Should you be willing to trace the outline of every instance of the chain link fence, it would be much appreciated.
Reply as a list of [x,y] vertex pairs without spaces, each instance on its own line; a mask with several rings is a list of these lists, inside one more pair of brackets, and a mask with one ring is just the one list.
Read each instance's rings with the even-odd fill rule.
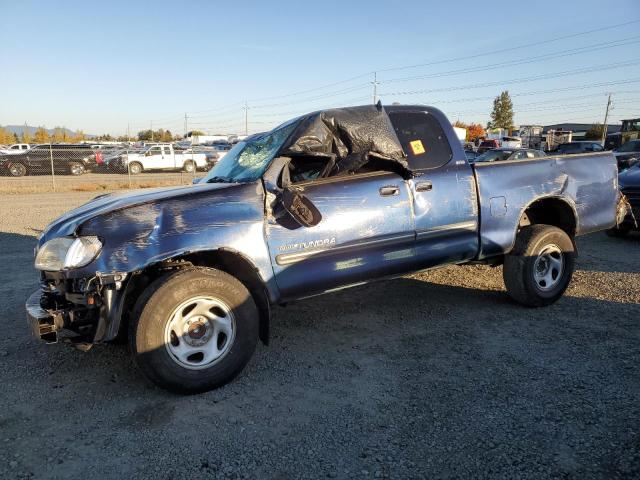
[[180,149],[171,144],[123,145],[100,146],[87,144],[41,144],[17,153],[0,153],[0,193],[18,194],[23,193],[70,191],[96,191],[183,185],[191,184],[195,178],[202,177],[215,163],[220,155],[215,150],[197,146]]

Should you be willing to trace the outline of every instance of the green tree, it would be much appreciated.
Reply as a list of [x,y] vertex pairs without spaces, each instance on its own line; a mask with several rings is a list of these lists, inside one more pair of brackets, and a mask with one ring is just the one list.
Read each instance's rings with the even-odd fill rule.
[[137,136],[139,141],[147,141],[151,140],[153,135],[153,131],[151,130],[144,130],[139,132],[138,132]]
[[50,142],[50,138],[49,134],[45,128],[41,126],[42,127],[38,127],[34,135],[34,141],[39,144],[49,143]]
[[191,136],[201,136],[205,135],[205,133],[201,131],[197,130],[195,130],[190,132],[186,135]]
[[514,115],[513,108],[513,104],[508,91],[503,91],[499,96],[494,99],[493,106],[493,110],[491,114],[491,120],[488,124],[488,128],[496,128],[511,129],[514,123],[513,120]]
[[604,129],[604,125],[596,122],[596,123],[592,124],[590,128],[586,131],[585,136],[585,140],[602,140]]

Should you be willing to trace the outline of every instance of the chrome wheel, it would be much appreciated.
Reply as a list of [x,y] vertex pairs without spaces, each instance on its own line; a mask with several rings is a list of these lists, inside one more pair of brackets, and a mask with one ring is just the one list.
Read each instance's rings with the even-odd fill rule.
[[196,169],[195,164],[192,162],[187,162],[186,164],[185,162],[184,168],[187,173],[193,173]]
[[231,310],[227,305],[215,297],[199,296],[187,300],[178,306],[171,314],[165,328],[164,342],[168,352],[173,361],[185,368],[195,370],[206,368],[214,364],[224,357],[230,349],[235,337],[235,319]]
[[538,288],[544,291],[549,290],[555,287],[561,279],[564,268],[564,259],[562,251],[556,244],[551,244],[544,247],[535,260],[533,273],[535,282]]
[[12,164],[9,169],[10,174],[15,177],[24,176],[26,173],[26,168],[24,165],[20,164]]
[[72,163],[70,167],[70,173],[75,176],[78,176],[83,174],[85,170],[83,165],[78,163]]

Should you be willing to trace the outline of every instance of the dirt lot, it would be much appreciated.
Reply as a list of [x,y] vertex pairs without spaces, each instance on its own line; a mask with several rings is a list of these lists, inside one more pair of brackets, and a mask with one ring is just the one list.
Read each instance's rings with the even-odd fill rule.
[[182,172],[144,172],[136,175],[109,173],[87,173],[81,176],[63,175],[32,175],[21,177],[0,176],[0,194],[40,193],[53,192],[60,192],[107,191],[117,189],[142,188],[181,185],[191,184],[194,177],[203,177],[205,172],[190,173]]
[[82,354],[63,345],[45,346],[28,337],[22,304],[38,282],[31,264],[36,234],[55,216],[96,194],[72,193],[0,196],[0,325],[4,334],[0,340],[0,478],[386,478],[639,478],[640,469],[640,236],[620,241],[598,234],[580,239],[578,268],[567,296],[551,308],[530,310],[511,303],[503,291],[500,268],[454,267],[344,291],[275,310],[271,347],[260,346],[245,372],[229,386],[200,396],[179,397],[150,386],[133,367],[124,347],[106,345]]

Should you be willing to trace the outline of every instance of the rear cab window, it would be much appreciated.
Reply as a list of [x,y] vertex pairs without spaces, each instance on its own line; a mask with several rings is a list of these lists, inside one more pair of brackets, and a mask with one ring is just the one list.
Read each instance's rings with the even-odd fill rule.
[[423,170],[437,168],[446,164],[452,159],[452,152],[449,142],[443,129],[438,120],[427,112],[412,112],[398,111],[389,113],[389,117],[403,149],[407,156],[410,169],[415,170]]

